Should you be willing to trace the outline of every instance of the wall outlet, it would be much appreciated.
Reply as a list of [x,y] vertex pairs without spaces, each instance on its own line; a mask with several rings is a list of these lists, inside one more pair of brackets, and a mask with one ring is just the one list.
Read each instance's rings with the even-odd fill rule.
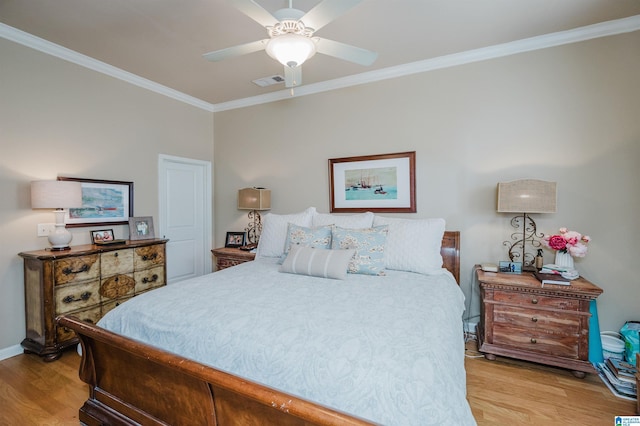
[[42,236],[49,236],[55,229],[55,223],[44,223],[42,224],[38,224],[37,227],[37,236],[41,237]]

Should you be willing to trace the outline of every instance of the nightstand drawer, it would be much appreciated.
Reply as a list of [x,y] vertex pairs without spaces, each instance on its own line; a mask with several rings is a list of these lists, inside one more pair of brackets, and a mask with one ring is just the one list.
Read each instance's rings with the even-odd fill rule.
[[493,343],[497,345],[508,346],[521,350],[566,358],[578,359],[578,347],[576,335],[559,334],[549,333],[544,330],[519,327],[514,327],[507,324],[494,324],[493,333]]
[[551,297],[533,293],[514,292],[497,290],[493,292],[493,299],[497,302],[501,302],[532,307],[539,307],[552,308],[564,310],[576,311],[580,311],[580,300],[567,298]]
[[499,305],[495,305],[493,311],[493,321],[497,324],[505,324],[509,326],[519,326],[534,329],[542,329],[548,332],[563,334],[576,335],[579,333],[581,324],[579,316],[575,314],[568,314],[564,312],[558,312],[530,309],[511,306]]

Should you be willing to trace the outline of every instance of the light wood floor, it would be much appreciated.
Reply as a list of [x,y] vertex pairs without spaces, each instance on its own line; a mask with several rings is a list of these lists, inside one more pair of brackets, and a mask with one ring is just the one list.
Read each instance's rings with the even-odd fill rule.
[[[556,424],[589,425],[614,425],[614,415],[635,415],[635,402],[614,397],[596,375],[589,375],[584,379],[576,379],[569,371],[501,358],[495,361],[488,361],[483,358],[476,358],[475,342],[468,342],[466,359],[468,399],[478,425],[547,425]],[[78,379],[79,357],[72,350],[53,363],[44,363],[36,355],[20,355],[0,362],[0,425],[78,425],[78,409],[87,397],[87,386]]]

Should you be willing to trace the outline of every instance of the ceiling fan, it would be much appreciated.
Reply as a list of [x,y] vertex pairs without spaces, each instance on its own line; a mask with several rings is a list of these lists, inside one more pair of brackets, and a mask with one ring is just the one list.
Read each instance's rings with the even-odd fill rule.
[[377,53],[371,51],[324,38],[314,37],[314,33],[363,0],[323,0],[307,13],[293,8],[292,0],[289,0],[289,7],[278,10],[273,15],[253,0],[230,0],[235,7],[249,17],[265,27],[270,38],[256,41],[207,53],[202,56],[209,61],[218,61],[231,57],[238,56],[264,50],[272,57],[284,65],[285,83],[286,87],[294,87],[301,84],[301,66],[305,61],[313,56],[316,52],[366,66],[371,65],[377,57]]

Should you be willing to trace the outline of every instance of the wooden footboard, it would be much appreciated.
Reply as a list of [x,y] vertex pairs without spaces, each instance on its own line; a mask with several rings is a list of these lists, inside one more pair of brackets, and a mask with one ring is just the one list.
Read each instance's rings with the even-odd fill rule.
[[182,357],[113,333],[71,316],[62,316],[57,319],[59,325],[74,330],[80,339],[83,353],[79,377],[90,386],[89,397],[80,410],[80,422],[89,425],[143,424],[148,425],[280,425],[367,425],[371,423],[237,377]]

